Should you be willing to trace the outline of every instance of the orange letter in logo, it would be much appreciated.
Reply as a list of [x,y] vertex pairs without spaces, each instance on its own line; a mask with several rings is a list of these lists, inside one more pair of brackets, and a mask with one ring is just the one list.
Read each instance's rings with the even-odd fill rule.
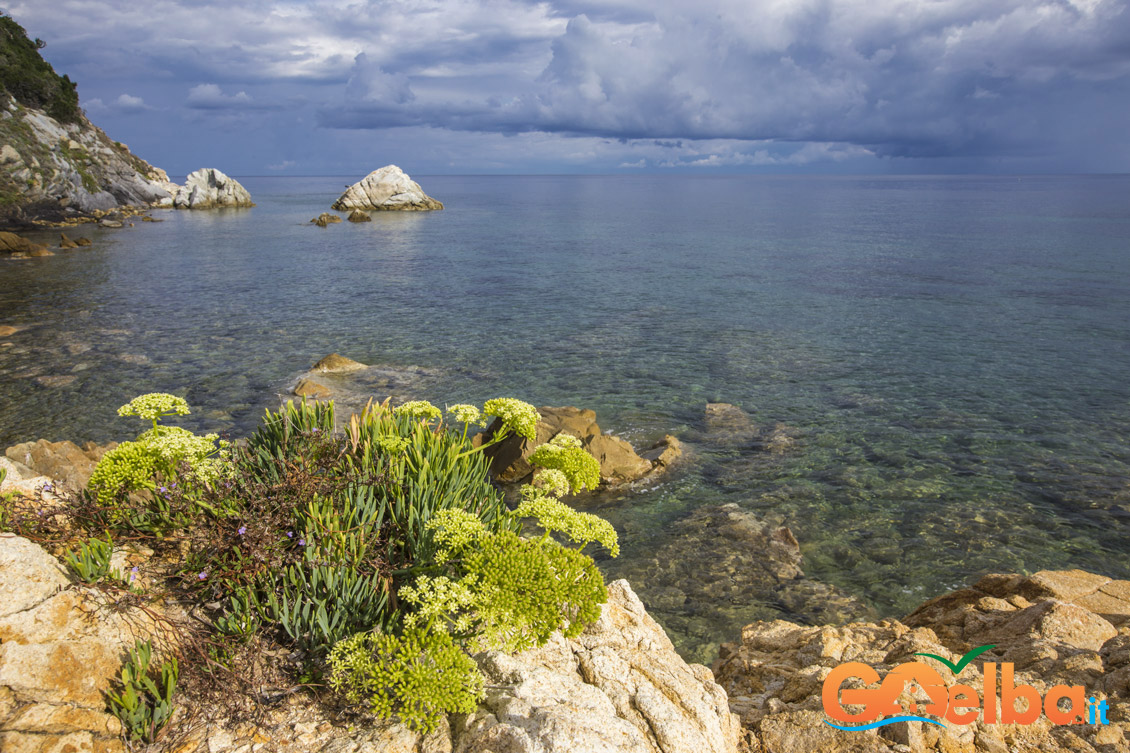
[[[1084,686],[1073,686],[1057,685],[1048,690],[1044,702],[1044,713],[1053,724],[1060,725],[1083,723],[1086,706]],[[1060,710],[1058,701],[1064,698],[1071,700],[1071,709],[1065,712]]]
[[826,715],[836,721],[849,724],[869,722],[879,718],[880,712],[872,705],[872,699],[877,690],[869,688],[844,689],[842,693],[843,703],[853,705],[858,704],[864,706],[864,710],[858,714],[851,714],[841,706],[840,699],[841,685],[849,678],[857,678],[869,685],[878,683],[879,679],[878,673],[871,667],[859,662],[850,662],[838,666],[829,673],[822,686],[822,703]]
[[[1040,698],[1036,689],[1029,685],[1014,686],[1014,663],[1006,662],[1001,665],[1001,723],[1027,725],[1033,723],[1040,716],[1041,710]],[[1027,709],[1023,711],[1017,711],[1015,704],[1021,697],[1027,701]]]
[[919,662],[908,662],[896,666],[885,678],[879,691],[875,704],[881,715],[898,715],[904,712],[897,702],[907,684],[916,685],[924,689],[931,701],[919,709],[916,704],[909,709],[911,713],[923,712],[941,717],[946,714],[949,703],[949,691],[940,675],[929,665]]

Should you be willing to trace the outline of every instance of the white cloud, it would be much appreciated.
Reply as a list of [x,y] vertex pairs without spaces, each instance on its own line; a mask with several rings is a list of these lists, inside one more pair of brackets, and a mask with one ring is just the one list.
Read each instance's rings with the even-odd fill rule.
[[195,86],[190,89],[186,102],[187,106],[194,109],[245,109],[253,106],[252,98],[243,90],[234,95],[225,95],[217,84],[208,83]]
[[115,107],[120,110],[127,112],[138,112],[151,109],[145,102],[143,98],[130,95],[126,93],[122,93],[115,101]]

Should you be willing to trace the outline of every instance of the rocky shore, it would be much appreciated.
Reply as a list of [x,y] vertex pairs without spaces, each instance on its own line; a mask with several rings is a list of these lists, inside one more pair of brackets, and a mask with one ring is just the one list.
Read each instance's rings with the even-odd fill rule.
[[[724,645],[712,670],[683,660],[626,580],[613,582],[599,620],[573,640],[556,635],[543,647],[514,656],[490,652],[475,657],[489,684],[476,713],[451,717],[448,725],[426,736],[355,712],[344,714],[302,689],[266,704],[254,720],[225,717],[210,708],[181,708],[170,733],[152,749],[182,753],[331,752],[473,753],[574,751],[651,753],[851,751],[948,753],[1064,750],[1105,753],[1130,751],[1130,583],[1076,570],[986,576],[973,585],[932,599],[902,619],[841,623],[863,608],[804,577],[795,540],[787,529],[767,527],[731,506],[701,510],[684,521],[721,541],[741,542],[719,550],[719,560],[740,559],[738,571],[752,570],[749,587],[717,574],[709,547],[693,538],[698,551],[657,551],[657,561],[702,562],[702,585],[719,599],[748,598],[758,588],[788,594],[798,608],[824,609],[829,624],[804,625],[780,619],[747,624],[737,641]],[[107,713],[104,698],[126,649],[137,637],[152,637],[166,654],[178,649],[167,626],[184,617],[174,604],[143,604],[75,583],[53,555],[26,539],[0,533],[0,748],[15,753],[64,750],[124,751],[118,721]],[[1031,725],[975,722],[942,728],[913,720],[863,732],[842,732],[827,725],[821,699],[822,682],[838,664],[860,661],[884,675],[897,665],[930,654],[954,662],[974,648],[994,646],[947,683],[961,682],[984,694],[981,662],[1014,663],[1017,684],[1028,683],[1042,694],[1056,684],[1081,685],[1088,695],[1108,701],[1107,724],[1053,725],[1044,715]],[[105,447],[39,440],[9,448],[0,462],[7,474],[0,491],[45,497],[83,486]],[[117,566],[143,565],[151,552],[127,545],[114,553]],[[906,689],[903,700],[926,699],[921,690]],[[330,359],[324,366],[350,368],[350,361]]]

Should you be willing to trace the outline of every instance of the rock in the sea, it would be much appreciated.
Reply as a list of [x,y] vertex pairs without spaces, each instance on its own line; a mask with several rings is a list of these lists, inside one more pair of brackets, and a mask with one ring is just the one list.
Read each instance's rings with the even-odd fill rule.
[[42,548],[26,539],[14,536],[0,536],[0,750],[18,753],[37,751],[124,751],[120,722],[106,711],[106,694],[121,669],[121,656],[138,640],[160,635],[153,610],[111,610],[101,592],[91,589],[72,589],[64,568]]
[[27,442],[7,448],[5,455],[12,460],[29,468],[38,474],[56,480],[61,484],[75,490],[84,489],[98,462],[106,452],[117,446],[117,442],[101,445],[89,442],[82,448],[70,441],[50,442],[44,439],[33,442]]
[[184,186],[180,187],[173,201],[173,206],[180,209],[204,209],[234,207],[251,207],[255,206],[250,195],[242,185],[218,170],[210,168],[202,168],[188,175]]
[[343,220],[337,215],[326,212],[324,212],[317,217],[311,220],[311,223],[323,228],[330,224],[339,223]]
[[98,223],[102,227],[112,229],[120,229],[124,227],[124,223],[118,220],[107,219],[103,219]]
[[10,232],[0,231],[0,253],[4,253],[16,255],[31,255],[35,252],[46,250],[46,246],[34,243],[23,237]]
[[338,373],[355,371],[367,368],[365,364],[358,362],[335,353],[331,353],[317,362],[310,370],[314,372],[331,373]]
[[308,397],[315,399],[327,399],[332,397],[333,393],[327,386],[310,379],[301,378],[292,391],[295,396]]
[[487,697],[478,710],[453,727],[454,753],[520,752],[524,753],[738,753],[742,733],[735,717],[730,713],[726,697],[705,667],[684,663],[660,626],[650,617],[625,580],[609,584],[609,598],[598,621],[589,626],[578,638],[566,640],[557,632],[545,646],[512,656],[490,651],[477,657],[488,682]]
[[394,165],[388,165],[372,172],[362,180],[350,186],[332,206],[333,210],[388,210],[415,211],[444,209],[442,203],[426,195],[421,187],[398,167]]
[[681,637],[680,653],[695,661],[713,661],[717,645],[731,638],[736,629],[753,620],[786,616],[812,623],[836,623],[875,616],[865,605],[834,587],[804,576],[800,545],[789,527],[771,524],[734,503],[699,507],[665,527],[664,542],[630,565],[623,563],[616,572],[635,582],[642,599],[671,631]]
[[85,237],[80,237],[74,240],[77,246],[83,247],[92,245],[92,239]]
[[70,249],[77,248],[79,244],[78,244],[67,236],[65,233],[60,233],[60,240],[59,249]]
[[[631,482],[672,463],[681,453],[680,444],[662,441],[663,449],[653,458],[640,457],[626,440],[603,433],[597,424],[595,411],[568,407],[540,407],[541,420],[538,425],[536,438],[533,442],[514,435],[488,448],[485,453],[491,460],[491,471],[495,478],[504,483],[520,481],[532,473],[533,469],[527,459],[534,449],[561,433],[569,434],[580,439],[584,448],[600,462],[602,483],[611,486]],[[481,441],[488,441],[501,426],[501,421],[495,420],[484,433]]]
[[[1076,570],[1039,572],[1032,576],[988,575],[973,586],[931,600],[904,619],[830,627],[804,626],[780,620],[747,624],[738,643],[725,645],[713,672],[730,697],[730,704],[761,750],[797,753],[818,750],[827,752],[933,750],[954,753],[1061,750],[1114,752],[1130,750],[1130,608],[1130,583]],[[939,670],[948,685],[957,682],[970,686],[979,698],[984,698],[984,662],[1015,664],[1015,685],[1030,684],[1041,693],[1058,684],[1084,687],[1086,697],[1106,698],[1110,709],[1108,725],[1082,724],[1053,725],[1044,714],[1029,725],[986,723],[982,715],[969,724],[938,726],[916,722],[891,726],[885,734],[839,732],[824,724],[821,694],[823,680],[832,668],[849,660],[871,665],[883,677],[897,664],[922,660]],[[996,646],[978,657],[956,677],[935,660],[921,658],[915,654],[935,654],[955,663],[970,650],[988,644]],[[920,701],[926,698],[915,690],[910,696]]]
[[370,222],[372,221],[371,216],[365,212],[355,209],[348,215],[348,220],[355,223]]

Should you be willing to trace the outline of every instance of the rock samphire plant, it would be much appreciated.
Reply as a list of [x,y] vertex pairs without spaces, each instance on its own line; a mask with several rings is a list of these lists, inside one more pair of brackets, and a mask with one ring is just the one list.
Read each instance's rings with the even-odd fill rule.
[[[87,548],[105,546],[109,530],[169,553],[166,580],[188,602],[207,607],[207,673],[237,674],[272,663],[274,676],[330,687],[348,701],[422,731],[430,730],[449,712],[472,712],[483,692],[483,680],[470,654],[488,648],[517,651],[545,643],[556,630],[573,637],[596,619],[607,596],[603,577],[584,548],[596,544],[617,555],[617,534],[606,520],[571,509],[561,498],[599,483],[599,466],[574,437],[559,435],[531,455],[536,472],[513,511],[490,479],[484,449],[513,433],[532,440],[540,417],[532,405],[508,398],[487,401],[481,408],[461,403],[443,411],[426,401],[368,406],[337,430],[332,402],[292,403],[266,415],[255,433],[237,446],[161,423],[189,411],[183,399],[152,393],[133,400],[119,411],[152,424],[141,436],[108,452],[97,467],[83,500]],[[82,579],[103,577],[103,552],[78,548],[73,567],[91,571]],[[505,427],[477,448],[468,435],[493,415]],[[114,707],[119,716],[143,714],[120,697]],[[265,686],[262,674],[245,685]]]

